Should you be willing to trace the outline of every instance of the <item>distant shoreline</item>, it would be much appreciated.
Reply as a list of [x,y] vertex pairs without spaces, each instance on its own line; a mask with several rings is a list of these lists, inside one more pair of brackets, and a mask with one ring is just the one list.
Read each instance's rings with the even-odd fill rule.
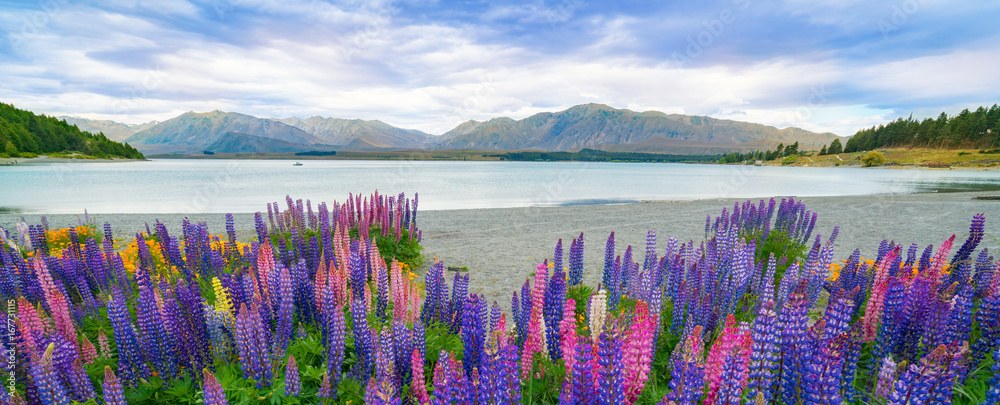
[[108,158],[92,158],[88,157],[82,158],[49,157],[44,155],[31,158],[0,158],[0,166],[8,166],[28,164],[51,163],[98,163],[121,162],[131,162],[148,161],[149,159]]

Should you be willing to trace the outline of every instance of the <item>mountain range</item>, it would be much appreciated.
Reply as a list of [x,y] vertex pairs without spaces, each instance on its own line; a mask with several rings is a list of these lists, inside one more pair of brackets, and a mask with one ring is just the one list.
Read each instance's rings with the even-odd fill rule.
[[103,132],[111,139],[124,140],[145,154],[189,154],[210,151],[216,153],[290,152],[313,150],[353,150],[362,151],[424,149],[447,150],[519,150],[572,151],[588,148],[616,151],[686,154],[713,154],[771,149],[778,144],[799,142],[801,150],[817,149],[840,137],[831,133],[816,133],[793,127],[781,129],[760,124],[707,117],[664,113],[656,111],[639,112],[614,108],[601,104],[583,104],[562,111],[539,113],[520,120],[504,117],[481,121],[470,120],[439,136],[416,130],[399,128],[377,120],[346,119],[321,117],[272,119],[216,110],[205,113],[188,112],[167,121],[130,124],[61,116],[84,131]]

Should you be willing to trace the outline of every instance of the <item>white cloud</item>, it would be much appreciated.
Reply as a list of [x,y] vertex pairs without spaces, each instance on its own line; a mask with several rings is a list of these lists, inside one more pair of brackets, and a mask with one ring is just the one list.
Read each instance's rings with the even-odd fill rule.
[[[441,134],[464,120],[509,116],[518,120],[539,112],[560,110],[581,103],[598,102],[621,108],[705,115],[849,135],[859,128],[892,119],[893,110],[865,108],[865,103],[956,98],[979,100],[995,98],[1000,87],[1000,48],[993,46],[952,50],[935,55],[905,56],[877,64],[841,59],[833,52],[819,48],[808,55],[781,55],[737,64],[679,68],[671,61],[613,50],[632,45],[642,34],[637,16],[589,17],[596,41],[558,54],[494,40],[502,35],[489,26],[453,25],[433,21],[407,22],[389,4],[334,4],[303,0],[287,2],[245,0],[238,3],[262,21],[301,21],[302,30],[283,31],[269,25],[221,26],[223,33],[189,31],[153,18],[85,7],[68,7],[52,17],[47,28],[35,34],[25,52],[0,61],[0,98],[23,108],[56,115],[66,114],[130,122],[167,119],[185,111],[225,110],[272,117],[321,115],[348,118],[380,119],[391,124]],[[525,18],[539,11],[539,5],[496,7],[484,19]],[[163,14],[192,16],[190,3],[177,3],[171,8],[158,8]],[[19,21],[18,12],[0,13],[1,21]],[[235,31],[239,40],[221,39]],[[815,7],[837,8],[828,1]],[[139,5],[127,3],[117,7],[133,8]]]

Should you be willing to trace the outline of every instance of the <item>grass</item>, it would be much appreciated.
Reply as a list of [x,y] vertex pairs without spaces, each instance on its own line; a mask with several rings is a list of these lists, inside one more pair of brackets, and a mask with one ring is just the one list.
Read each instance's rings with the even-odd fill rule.
[[[878,149],[885,156],[888,166],[941,167],[963,167],[972,168],[1000,166],[1000,150],[994,150],[986,151],[991,153],[980,153],[980,150],[968,149],[957,149],[947,150],[943,149],[907,148]],[[861,160],[868,151],[864,152],[842,153],[837,155],[809,156],[809,159],[802,159],[789,163],[784,160],[774,160],[766,162],[767,165],[780,165],[822,167],[863,167]]]

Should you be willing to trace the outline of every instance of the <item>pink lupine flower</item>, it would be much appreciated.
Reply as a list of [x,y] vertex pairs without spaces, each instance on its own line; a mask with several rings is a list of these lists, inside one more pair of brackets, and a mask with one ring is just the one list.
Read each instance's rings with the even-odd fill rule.
[[575,315],[576,303],[574,299],[568,298],[564,307],[563,316],[559,324],[559,335],[561,342],[561,352],[564,353],[563,359],[566,370],[566,379],[571,381],[573,374],[573,369],[575,362],[575,358],[577,339],[575,320]]
[[652,362],[652,349],[656,315],[651,315],[647,304],[643,300],[636,303],[634,318],[623,348],[626,374],[624,384],[626,392],[626,403],[634,404],[646,383]]
[[882,315],[887,291],[887,284],[890,272],[889,268],[900,252],[900,248],[897,247],[884,256],[876,271],[872,292],[867,305],[863,321],[864,341],[870,341],[875,338]]
[[532,292],[532,305],[528,329],[528,335],[523,348],[521,357],[522,361],[521,369],[522,379],[527,377],[531,371],[532,360],[535,353],[540,353],[545,354],[546,341],[545,340],[545,330],[546,326],[542,315],[542,311],[544,304],[544,293],[548,272],[547,267],[543,264],[539,264],[536,271],[534,288]]
[[430,401],[426,385],[424,374],[424,360],[419,350],[414,349],[411,356],[411,370],[412,376],[411,389],[417,401],[421,405],[427,405]]

